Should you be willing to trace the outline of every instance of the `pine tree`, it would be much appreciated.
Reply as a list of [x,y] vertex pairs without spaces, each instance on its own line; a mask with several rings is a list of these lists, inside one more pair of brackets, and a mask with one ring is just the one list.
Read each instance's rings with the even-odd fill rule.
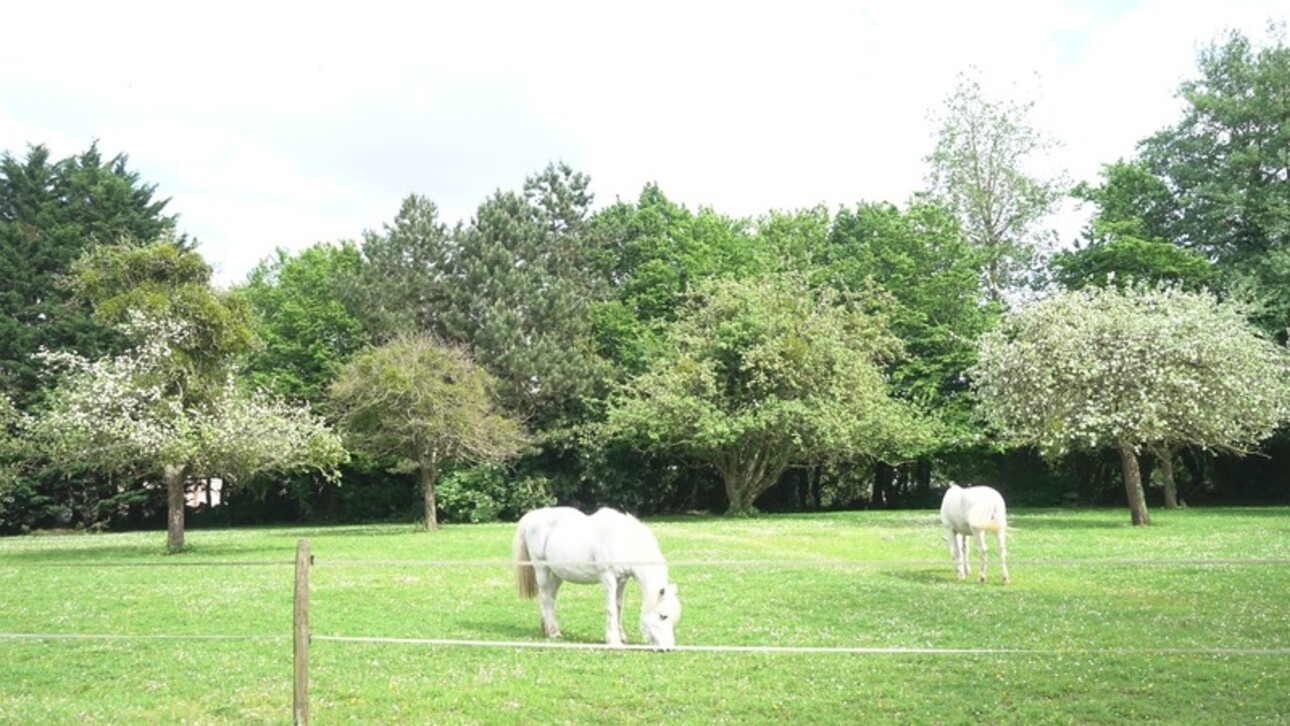
[[[110,329],[91,320],[89,306],[73,298],[71,291],[60,283],[80,254],[101,243],[142,243],[175,235],[176,217],[163,214],[168,200],[154,200],[155,186],[141,183],[138,174],[129,170],[125,154],[104,161],[96,144],[80,155],[52,163],[49,150],[42,145],[31,146],[23,161],[6,152],[0,155],[0,281],[0,372],[0,389],[11,394],[19,408],[28,408],[39,396],[38,366],[32,357],[39,349],[75,350],[86,356],[98,356],[120,343]],[[180,238],[176,243],[188,247],[188,240]]]

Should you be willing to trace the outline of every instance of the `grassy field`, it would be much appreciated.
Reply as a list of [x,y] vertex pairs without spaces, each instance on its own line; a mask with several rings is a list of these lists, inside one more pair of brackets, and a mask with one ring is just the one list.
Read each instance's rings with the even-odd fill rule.
[[[314,723],[847,723],[1287,723],[1290,711],[1290,565],[1242,563],[1194,564],[1196,560],[1290,559],[1290,508],[1153,511],[1154,527],[1131,529],[1126,511],[1020,510],[1012,513],[1011,586],[956,581],[934,512],[852,513],[748,519],[689,518],[649,521],[670,560],[888,561],[888,565],[791,567],[675,565],[685,611],[676,632],[679,645],[1025,649],[1032,652],[965,655],[913,653],[618,652],[314,641],[311,658],[312,715]],[[314,635],[537,642],[537,604],[517,599],[506,566],[429,566],[431,560],[505,560],[513,526],[475,524],[424,534],[405,526],[190,530],[191,553],[165,557],[163,532],[0,539],[0,633],[142,635],[152,639],[0,639],[0,723],[290,723],[292,567],[296,539],[307,538],[317,561],[311,576],[311,624]],[[560,615],[566,641],[595,643],[604,635],[600,588],[569,585],[560,593]],[[629,635],[633,636],[640,593],[628,587]],[[1130,564],[1144,559],[1185,560],[1186,564]],[[1201,649],[1253,649],[1263,653],[1195,652]],[[237,639],[159,638],[155,636],[229,636]]]

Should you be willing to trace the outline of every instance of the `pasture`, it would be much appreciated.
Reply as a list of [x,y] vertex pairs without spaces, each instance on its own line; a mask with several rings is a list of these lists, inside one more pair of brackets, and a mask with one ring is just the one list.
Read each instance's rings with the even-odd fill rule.
[[[292,562],[297,538],[308,538],[317,563],[311,572],[311,692],[314,723],[846,723],[1286,723],[1290,710],[1290,508],[1155,511],[1151,528],[1131,528],[1124,510],[1022,510],[1009,511],[1011,585],[985,584],[957,581],[936,512],[863,512],[736,519],[688,518],[646,520],[662,545],[684,606],[674,653],[329,641],[325,636],[540,642],[537,605],[517,598],[509,560],[513,524],[450,526],[430,535],[403,525],[189,531],[190,553],[165,557],[163,532],[0,539],[0,633],[133,636],[137,639],[0,639],[0,723],[291,723]],[[605,633],[601,587],[569,584],[560,593],[559,612],[565,643],[601,643]],[[913,649],[997,649],[979,653],[687,651],[693,645]],[[636,627],[640,593],[630,583],[624,617],[632,644],[642,642]]]

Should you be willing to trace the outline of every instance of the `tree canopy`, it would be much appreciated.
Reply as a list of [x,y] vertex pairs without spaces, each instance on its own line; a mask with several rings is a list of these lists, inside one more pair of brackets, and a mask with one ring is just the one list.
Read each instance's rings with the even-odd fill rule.
[[830,288],[812,288],[802,275],[789,273],[742,280],[715,279],[700,286],[679,318],[666,329],[666,350],[645,374],[629,381],[612,401],[603,435],[627,438],[644,448],[670,451],[716,469],[724,483],[730,513],[750,513],[758,496],[774,485],[789,467],[807,466],[829,460],[862,457],[898,457],[923,441],[927,425],[913,409],[890,397],[881,366],[899,352],[899,345],[880,320],[861,311],[857,301]]
[[522,424],[499,408],[494,395],[498,382],[470,358],[464,350],[423,335],[402,337],[357,355],[346,365],[331,387],[331,398],[338,411],[351,446],[374,457],[390,460],[395,471],[417,471],[425,505],[425,525],[428,530],[437,528],[435,481],[441,466],[450,462],[488,462],[508,459],[520,453],[528,440]]

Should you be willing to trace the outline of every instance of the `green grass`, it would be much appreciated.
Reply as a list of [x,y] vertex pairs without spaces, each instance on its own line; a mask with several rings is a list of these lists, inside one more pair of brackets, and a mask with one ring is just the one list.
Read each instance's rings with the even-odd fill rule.
[[[311,649],[312,712],[314,723],[852,723],[1285,723],[1290,720],[1290,655],[1163,653],[1151,649],[1290,649],[1290,566],[1282,564],[1149,565],[1097,564],[1094,560],[1290,558],[1290,508],[1153,511],[1154,527],[1131,529],[1126,511],[1020,510],[1012,513],[1012,585],[955,580],[934,512],[853,513],[736,519],[684,518],[650,521],[669,560],[891,561],[891,565],[764,567],[673,566],[685,610],[677,631],[679,644],[925,648],[1017,648],[1042,652],[986,655],[594,651],[448,647],[316,640]],[[507,560],[512,525],[474,525],[425,534],[404,526],[199,530],[189,531],[190,553],[163,556],[164,533],[141,533],[0,539],[0,633],[255,636],[238,640],[0,640],[0,723],[290,723],[292,562],[297,538],[308,538],[317,562],[311,573],[311,624],[314,635],[506,641],[538,639],[536,603],[517,599],[507,567],[373,565],[370,561]],[[604,635],[600,588],[569,585],[560,594],[561,623],[566,641],[595,643]],[[633,635],[639,592],[628,587],[629,635]],[[1084,564],[1026,564],[1039,559],[1088,561]]]

